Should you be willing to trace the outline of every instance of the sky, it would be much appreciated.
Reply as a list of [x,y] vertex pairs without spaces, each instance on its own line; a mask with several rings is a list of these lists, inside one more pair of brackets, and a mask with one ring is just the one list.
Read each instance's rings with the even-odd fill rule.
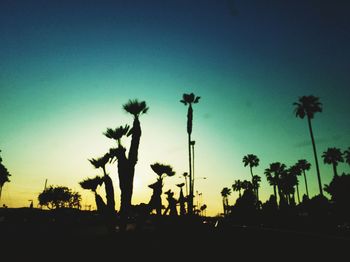
[[[221,193],[223,187],[231,187],[235,180],[250,179],[249,168],[243,166],[242,157],[248,154],[256,154],[260,160],[259,166],[253,169],[254,174],[261,176],[260,198],[264,203],[274,190],[267,182],[263,171],[273,162],[281,162],[289,166],[305,158],[313,165],[307,175],[311,197],[319,193],[307,121],[295,117],[293,102],[303,95],[319,96],[324,112],[316,114],[312,121],[319,159],[322,183],[327,185],[333,177],[332,166],[324,164],[320,155],[330,147],[337,147],[344,151],[350,146],[349,89],[350,48],[350,4],[346,1],[306,0],[302,1],[252,0],[215,0],[210,1],[180,0],[115,1],[71,0],[34,1],[0,0],[0,146],[3,163],[11,173],[11,182],[4,185],[1,203],[11,207],[26,207],[33,199],[35,207],[47,179],[47,185],[66,186],[82,194],[82,206],[94,205],[94,194],[80,188],[79,182],[86,178],[101,175],[101,171],[93,168],[88,159],[101,156],[116,144],[102,134],[106,129],[132,123],[132,116],[123,111],[122,107],[130,98],[148,102],[149,112],[140,118],[142,130],[138,161],[136,168],[133,204],[148,203],[152,190],[147,186],[155,181],[157,176],[149,166],[157,162],[171,165],[176,173],[174,177],[165,177],[163,191],[170,189],[178,196],[176,184],[184,182],[182,175],[188,168],[186,121],[187,107],[180,103],[183,94],[192,92],[202,98],[194,106],[193,139],[195,143],[195,191],[202,194],[201,199],[196,195],[195,203],[208,205],[207,215],[216,215],[223,212]],[[106,166],[115,186],[117,210],[120,202],[116,164]],[[350,172],[350,166],[342,163],[338,167],[339,172]],[[233,205],[239,194],[233,191],[228,202]],[[304,182],[299,178],[301,195],[305,193]],[[130,138],[124,138],[123,143],[128,146]],[[103,187],[99,191],[104,198]]]

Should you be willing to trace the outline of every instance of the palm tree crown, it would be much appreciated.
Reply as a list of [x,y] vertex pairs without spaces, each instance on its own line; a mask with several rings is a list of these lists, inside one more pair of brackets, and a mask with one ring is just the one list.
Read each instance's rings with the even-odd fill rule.
[[162,178],[162,175],[170,176],[174,176],[175,174],[175,173],[170,165],[166,165],[158,163],[155,163],[151,165],[152,170],[161,178]]
[[340,162],[344,162],[344,161],[341,150],[338,148],[328,148],[327,151],[323,152],[322,158],[323,157],[324,159],[324,163],[329,164],[333,164],[337,165],[339,161]]
[[303,159],[299,160],[298,160],[297,164],[299,168],[303,171],[307,171],[310,170],[311,166],[311,165],[307,160]]
[[333,165],[334,175],[337,175],[337,171],[336,168],[338,164],[338,162],[344,162],[344,161],[341,150],[338,148],[328,148],[327,151],[323,152],[323,154],[322,156],[324,160],[324,163]]
[[221,192],[222,197],[228,197],[231,193],[231,189],[230,189],[226,187],[224,187]]
[[300,117],[302,119],[306,116],[311,119],[313,118],[315,113],[320,112],[322,112],[322,103],[319,102],[319,98],[311,95],[309,96],[303,96],[299,98],[299,102],[296,102],[292,104],[296,106],[295,111],[296,117]]
[[350,165],[350,147],[348,147],[348,149],[344,151],[344,154],[345,162]]
[[99,176],[94,177],[96,178],[88,178],[80,182],[79,181],[80,186],[84,189],[90,190],[94,192],[96,191],[97,187],[102,185],[103,181],[103,179]]
[[104,156],[96,159],[94,159],[96,158],[88,159],[91,164],[96,168],[102,168],[105,172],[105,166],[108,162],[110,160],[110,156],[109,153],[106,153]]
[[198,103],[200,98],[200,96],[196,96],[192,93],[188,94],[183,94],[183,99],[179,101],[185,105],[194,103]]
[[248,166],[252,167],[257,167],[259,164],[259,158],[255,155],[253,154],[249,154],[243,157],[243,159],[244,166],[250,165]]
[[133,117],[137,117],[141,114],[146,114],[149,108],[147,106],[145,101],[141,101],[141,102],[136,99],[133,100],[129,100],[126,104],[123,105],[123,109],[127,112],[133,115],[135,116]]
[[124,125],[126,126],[121,126],[114,129],[110,128],[107,128],[106,132],[102,133],[108,138],[113,139],[117,141],[119,146],[120,144],[121,146],[121,138],[125,135],[129,136],[130,134],[129,129],[130,131],[130,129],[129,125]]

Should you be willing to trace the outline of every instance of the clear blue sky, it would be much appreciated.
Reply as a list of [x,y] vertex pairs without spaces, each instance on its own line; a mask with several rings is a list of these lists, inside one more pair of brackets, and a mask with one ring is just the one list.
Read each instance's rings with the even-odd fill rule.
[[[132,123],[132,118],[122,111],[122,104],[134,98],[146,101],[151,111],[140,120],[143,130],[133,203],[148,202],[151,192],[147,186],[157,178],[148,165],[157,162],[162,162],[173,166],[178,176],[166,179],[164,190],[171,188],[177,192],[175,184],[182,181],[179,177],[187,168],[186,107],[179,102],[183,93],[193,92],[203,98],[194,106],[194,126],[193,137],[196,142],[196,176],[208,178],[196,180],[196,190],[203,193],[203,200],[208,206],[208,214],[214,215],[221,212],[221,189],[232,185],[234,179],[250,179],[249,169],[243,167],[242,158],[249,153],[257,154],[261,161],[255,172],[262,177],[261,194],[263,202],[272,192],[263,173],[270,163],[277,161],[290,165],[302,158],[308,159],[313,165],[309,175],[310,191],[313,196],[318,190],[311,145],[306,121],[294,117],[292,104],[299,96],[311,94],[320,97],[325,112],[316,115],[313,122],[319,157],[328,147],[338,147],[343,150],[350,146],[349,98],[350,38],[349,4],[345,1],[306,0],[302,1],[253,0],[179,1],[170,0],[126,1],[57,0],[47,1],[2,0],[0,4],[0,146],[4,163],[12,173],[11,182],[5,185],[1,202],[5,202],[10,206],[27,206],[29,198],[36,200],[47,178],[48,184],[69,186],[83,194],[83,204],[93,204],[93,195],[79,188],[78,182],[100,173],[91,167],[86,158],[102,156],[113,144],[101,134],[106,128]],[[322,182],[328,184],[332,176],[332,168],[323,164],[320,157]],[[116,166],[110,166],[109,171],[117,188]],[[340,164],[339,172],[349,172],[349,166]],[[237,196],[234,192],[229,199],[232,205]],[[116,190],[116,201],[119,206],[119,189]]]

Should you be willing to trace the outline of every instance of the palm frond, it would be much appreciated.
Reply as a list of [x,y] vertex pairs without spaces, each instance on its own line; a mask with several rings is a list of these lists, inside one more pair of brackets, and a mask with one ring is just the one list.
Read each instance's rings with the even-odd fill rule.
[[174,176],[175,174],[175,173],[170,165],[166,165],[156,162],[158,163],[151,164],[151,167],[154,172],[160,177],[164,174],[168,176]]
[[119,140],[125,135],[127,135],[130,128],[129,125],[124,125],[126,126],[120,126],[114,129],[108,128],[107,128],[106,132],[102,133],[108,138],[113,139],[118,141]]
[[140,102],[136,99],[132,100],[130,100],[125,104],[123,105],[123,109],[127,112],[135,116],[135,117],[140,115],[141,113],[143,114],[147,113],[148,109],[149,109],[147,106],[145,101],[142,101]]
[[96,191],[97,187],[102,185],[103,181],[103,179],[101,177],[97,176],[94,178],[88,178],[80,182],[79,181],[80,186],[84,189],[87,189],[93,191],[93,192]]

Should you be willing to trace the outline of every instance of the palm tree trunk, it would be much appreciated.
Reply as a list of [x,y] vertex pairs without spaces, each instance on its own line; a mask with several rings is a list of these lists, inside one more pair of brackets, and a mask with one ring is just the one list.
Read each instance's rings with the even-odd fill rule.
[[224,213],[223,211],[225,217],[226,214],[226,208],[225,204],[225,200],[223,197],[223,209]]
[[337,173],[337,164],[335,163],[333,163],[333,168],[334,176],[335,176],[339,175]]
[[304,169],[303,172],[305,183],[307,197],[309,198],[309,195],[307,181],[305,171]]
[[188,210],[188,214],[191,215],[193,214],[193,186],[192,169],[192,165],[191,148],[191,134],[188,134],[188,141],[189,159],[189,188],[190,190],[189,195]]
[[193,196],[194,198],[193,191],[193,184],[192,169],[191,150],[191,138],[192,128],[193,114],[193,110],[191,104],[189,104],[187,115],[187,124],[188,142],[189,162],[189,180],[190,184],[189,186],[190,192],[189,196],[188,209],[188,214],[191,215],[193,214]]
[[300,200],[299,189],[298,185],[296,185],[297,192],[298,204],[300,204]]
[[113,184],[111,179],[109,175],[105,175],[104,177],[104,181],[106,194],[107,203],[107,207],[110,211],[114,212],[115,210],[114,190]]
[[276,185],[273,186],[274,192],[274,194],[276,199],[276,203],[278,203],[277,200],[277,194]]
[[316,148],[313,132],[312,129],[311,120],[309,116],[307,117],[308,123],[308,125],[312,142],[314,156],[315,160],[317,175],[319,187],[320,195],[323,196],[323,193],[321,179],[319,167]]

